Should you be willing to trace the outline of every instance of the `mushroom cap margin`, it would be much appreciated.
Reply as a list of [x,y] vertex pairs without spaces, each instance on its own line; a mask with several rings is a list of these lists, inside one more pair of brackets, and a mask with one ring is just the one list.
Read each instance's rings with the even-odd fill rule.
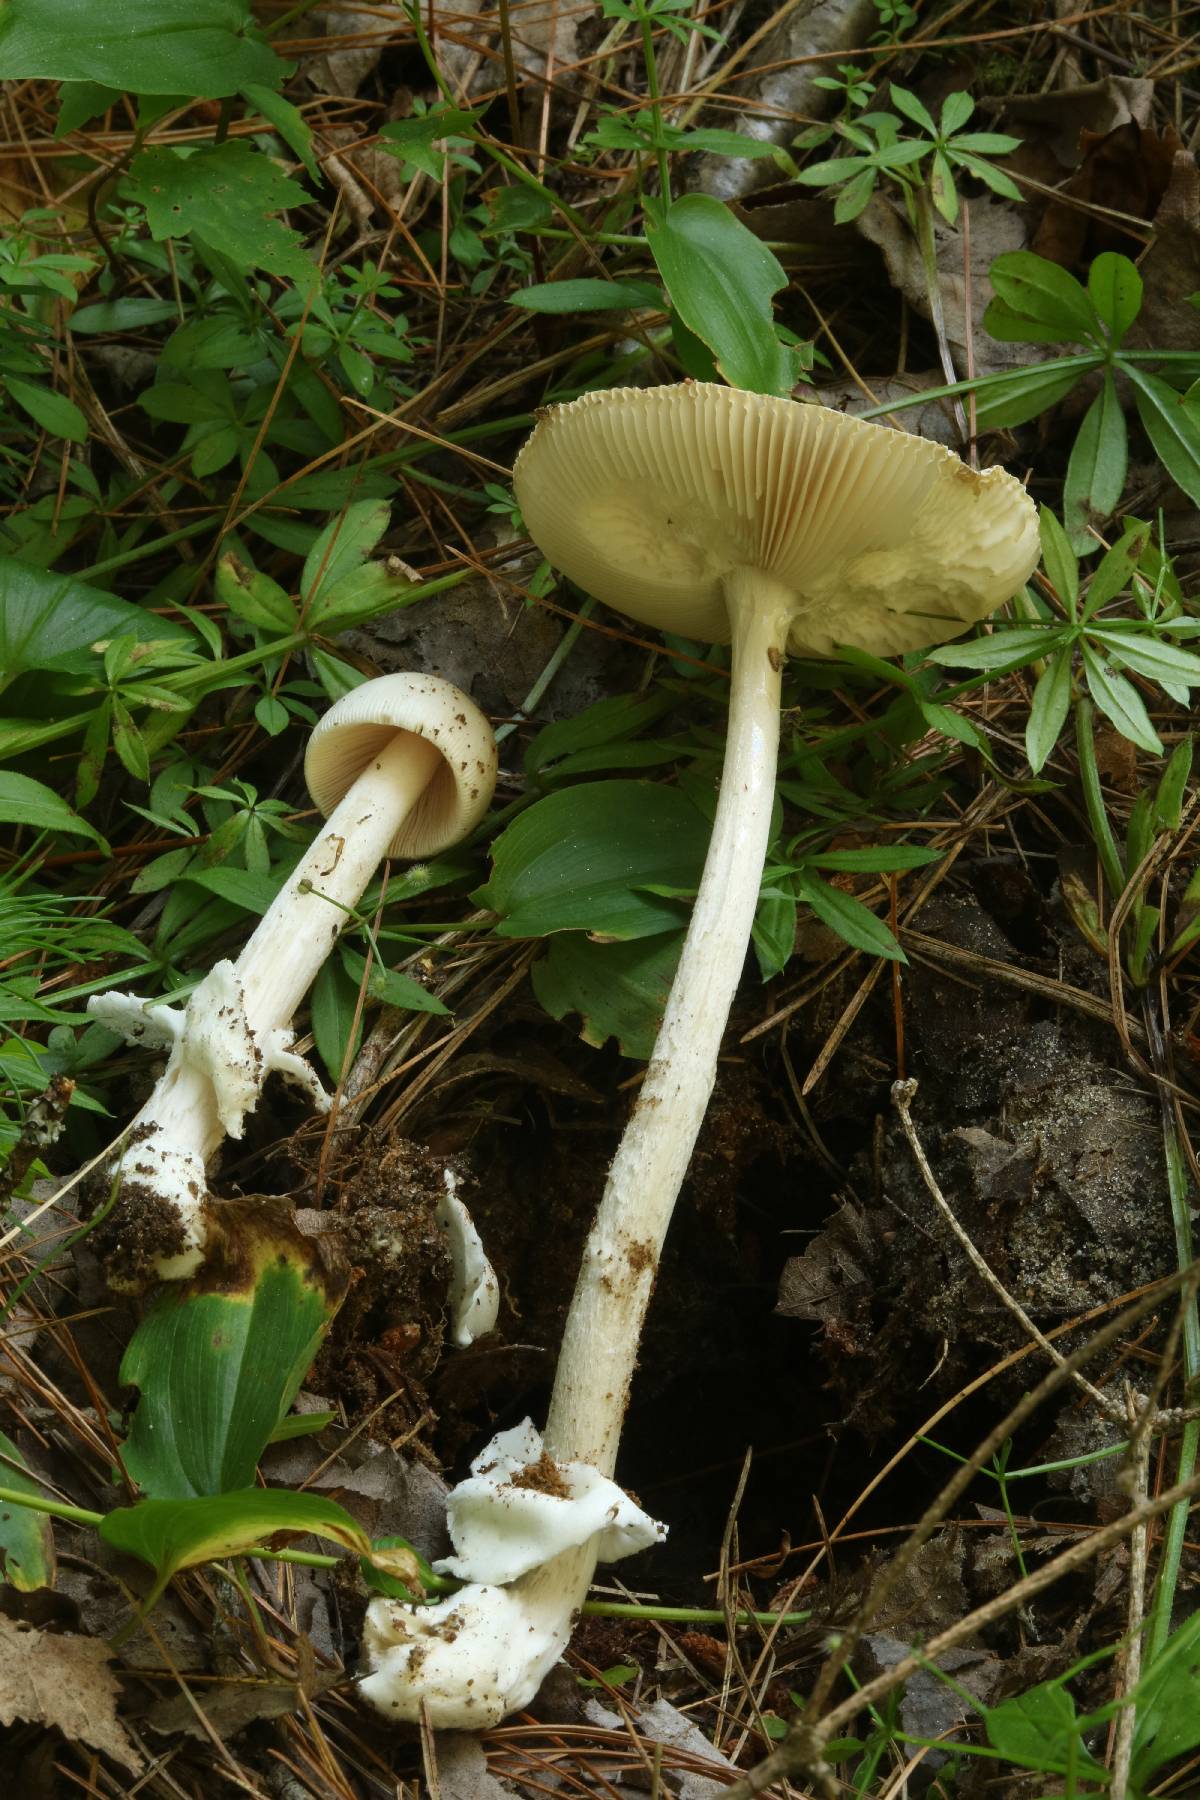
[[494,791],[499,756],[490,724],[475,703],[450,682],[433,675],[403,672],[371,679],[341,697],[321,718],[309,739],[305,760],[305,780],[314,803],[328,818],[375,755],[399,733],[426,740],[440,752],[441,761],[429,785],[401,823],[388,848],[388,856],[411,860],[433,856],[462,840],[485,815]]
[[696,382],[668,387],[601,391],[544,413],[513,468],[515,491],[531,535],[551,561],[592,594],[644,623],[713,642],[728,641],[730,629],[721,583],[737,567],[768,573],[797,596],[787,647],[794,654],[829,655],[842,643],[885,656],[947,640],[1010,598],[1037,565],[1037,514],[1021,483],[998,467],[975,473],[943,446],[820,407]]

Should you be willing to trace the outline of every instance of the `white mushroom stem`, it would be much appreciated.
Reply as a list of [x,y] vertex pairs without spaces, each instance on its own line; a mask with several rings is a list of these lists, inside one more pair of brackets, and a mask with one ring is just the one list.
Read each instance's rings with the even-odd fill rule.
[[778,749],[782,669],[789,623],[796,605],[794,594],[755,570],[740,569],[726,578],[725,591],[732,627],[732,678],[726,752],[713,831],[693,912],[658,1038],[634,1109],[613,1162],[588,1241],[563,1336],[545,1436],[547,1449],[556,1458],[584,1461],[612,1475],[640,1334],[670,1219],[714,1085],[719,1049],[749,944],[770,833]]
[[381,748],[341,801],[264,916],[235,963],[219,962],[191,995],[184,1013],[143,1005],[125,996],[97,996],[88,1010],[134,1039],[174,1040],[166,1071],[134,1122],[122,1160],[122,1179],[176,1207],[186,1239],[179,1255],[161,1260],[158,1272],[166,1280],[193,1273],[203,1254],[207,1163],[225,1136],[241,1137],[245,1115],[253,1109],[269,1071],[278,1070],[306,1087],[319,1104],[329,1105],[315,1073],[292,1050],[291,1019],[380,864],[402,821],[425,791],[442,757],[436,746],[408,732],[399,732]]
[[[558,1465],[586,1464],[606,1478],[613,1472],[642,1327],[667,1230],[713,1086],[720,1045],[749,944],[769,838],[778,752],[782,665],[795,595],[765,575],[745,568],[726,577],[725,591],[732,627],[732,680],[726,754],[712,836],[690,924],[655,1049],[590,1232],[564,1332],[545,1436],[545,1448]],[[476,1583],[431,1609],[411,1609],[371,1603],[366,1641],[373,1671],[362,1690],[375,1704],[399,1717],[420,1718],[422,1704],[436,1727],[490,1724],[528,1704],[566,1646],[594,1573],[602,1540],[595,1533],[507,1584]]]

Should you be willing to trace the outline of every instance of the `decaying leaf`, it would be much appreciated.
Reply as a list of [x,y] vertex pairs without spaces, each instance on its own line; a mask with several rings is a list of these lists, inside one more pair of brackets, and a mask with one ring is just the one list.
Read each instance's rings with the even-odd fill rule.
[[0,1724],[9,1725],[18,1719],[57,1728],[70,1743],[81,1743],[112,1758],[130,1772],[139,1773],[144,1763],[117,1716],[119,1684],[110,1662],[110,1652],[106,1644],[74,1635],[51,1635],[0,1616]]

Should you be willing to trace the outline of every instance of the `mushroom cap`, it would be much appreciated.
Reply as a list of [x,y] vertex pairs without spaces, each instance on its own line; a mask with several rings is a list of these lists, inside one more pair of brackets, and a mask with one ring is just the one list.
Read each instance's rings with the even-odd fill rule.
[[943,446],[816,405],[691,382],[668,387],[598,391],[544,413],[513,468],[515,492],[528,528],[547,557],[589,593],[643,623],[702,640],[725,643],[732,634],[721,582],[735,569],[757,569],[796,595],[787,648],[794,654],[831,655],[842,644],[885,656],[950,639],[1012,597],[1039,560],[1036,510],[1020,482],[998,467],[975,473]]
[[442,756],[431,781],[403,821],[388,847],[388,856],[407,859],[430,857],[462,840],[482,818],[492,800],[499,758],[492,728],[478,707],[453,684],[436,676],[404,672],[371,679],[341,697],[319,721],[310,738],[305,759],[305,780],[314,803],[327,818],[381,749],[399,733],[431,743]]

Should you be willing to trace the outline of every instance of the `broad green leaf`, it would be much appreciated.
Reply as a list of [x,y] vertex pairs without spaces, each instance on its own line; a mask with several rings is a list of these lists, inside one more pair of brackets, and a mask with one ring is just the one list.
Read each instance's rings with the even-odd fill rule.
[[370,1541],[365,1532],[340,1505],[313,1493],[255,1487],[214,1496],[188,1499],[149,1499],[109,1513],[99,1525],[100,1536],[113,1547],[150,1565],[156,1572],[156,1582],[143,1607],[147,1611],[175,1573],[213,1560],[246,1553],[280,1532],[297,1532],[327,1538],[358,1554],[370,1554]]
[[1090,522],[1101,524],[1115,511],[1124,488],[1128,456],[1128,440],[1125,422],[1110,372],[1106,371],[1102,387],[1087,411],[1071,451],[1064,488],[1064,519],[1071,546],[1080,555],[1100,548],[1087,528]]
[[532,968],[532,984],[538,1000],[550,1016],[561,1021],[567,1014],[579,1014],[581,1040],[597,1047],[614,1037],[623,1056],[645,1060],[651,1056],[683,943],[683,932],[674,931],[628,942],[598,943],[579,931],[556,935]]
[[881,958],[906,963],[907,958],[889,928],[864,904],[852,896],[826,883],[807,871],[802,871],[797,882],[797,898],[811,908],[818,918],[853,948]]
[[378,561],[362,564],[336,581],[320,584],[319,596],[309,606],[305,620],[310,629],[326,633],[342,631],[421,599],[423,587],[399,562]]
[[161,145],[145,151],[134,159],[127,180],[132,194],[144,204],[152,236],[158,241],[194,235],[228,258],[241,271],[262,267],[308,290],[317,280],[316,266],[304,251],[299,234],[270,215],[309,200],[307,192],[283,173],[269,157],[244,140],[228,140],[220,145],[207,145],[188,154]]
[[1072,651],[1066,647],[1049,660],[1035,687],[1025,734],[1026,752],[1033,774],[1039,773],[1057,743],[1067,716],[1071,695]]
[[[367,995],[391,1007],[437,1015],[448,1015],[450,1010],[442,1000],[430,992],[417,981],[399,971],[389,969],[374,960],[367,981]],[[366,959],[343,944],[340,950],[341,958],[348,975],[357,990],[366,968]]]
[[0,771],[0,822],[29,826],[36,831],[47,830],[82,836],[104,846],[104,840],[98,831],[70,808],[53,789],[23,774],[8,770]]
[[1200,505],[1200,406],[1192,405],[1162,378],[1148,373],[1135,364],[1121,364],[1134,387],[1139,416],[1157,455],[1168,473],[1194,504]]
[[40,426],[52,435],[82,444],[87,441],[88,429],[86,419],[75,403],[45,386],[6,375],[3,381],[12,399]]
[[640,308],[663,309],[664,301],[661,291],[649,283],[588,278],[576,278],[540,284],[517,290],[509,296],[510,304],[535,312],[547,314],[567,314]]
[[0,676],[7,680],[33,668],[83,674],[96,666],[90,645],[130,632],[142,641],[160,639],[189,640],[183,628],[67,575],[35,568],[12,557],[0,556]]
[[1083,652],[1084,668],[1089,691],[1097,707],[1126,739],[1150,754],[1161,755],[1163,747],[1139,694],[1133,684],[1102,661],[1085,642]]
[[308,553],[301,576],[300,591],[305,606],[309,607],[344,578],[356,574],[389,527],[391,514],[390,507],[384,500],[360,499],[352,502],[321,531]]
[[1141,310],[1143,283],[1136,266],[1129,258],[1114,252],[1103,252],[1092,261],[1088,277],[1088,293],[1096,312],[1109,331],[1113,342],[1118,344]]
[[578,713],[543,728],[531,741],[524,758],[526,774],[546,777],[556,772],[556,765],[564,759],[624,742],[660,717],[669,703],[661,697],[647,697],[635,694],[609,696]]
[[1049,507],[1042,505],[1039,516],[1039,528],[1044,568],[1059,598],[1073,617],[1078,600],[1079,582],[1078,563],[1066,533],[1053,511]]
[[[56,1562],[52,1522],[50,1516],[6,1499],[0,1502],[0,1571],[4,1580],[19,1591],[26,1592],[54,1586]],[[16,1445],[0,1431],[0,1486],[33,1498],[44,1498],[44,1486],[30,1475]]]
[[1078,1740],[1079,1734],[1074,1701],[1060,1684],[1047,1683],[996,1707],[984,1709],[984,1718],[990,1745],[1024,1769],[1046,1772],[1061,1772],[1072,1754],[1077,1755],[1080,1768],[1095,1768],[1094,1763]]
[[202,888],[244,911],[260,916],[267,910],[277,896],[282,882],[246,869],[223,865],[215,868],[192,867],[188,869],[185,878],[189,883]]
[[293,602],[284,590],[268,576],[245,565],[232,553],[226,553],[218,562],[214,585],[216,597],[236,616],[256,628],[278,636],[295,631],[298,623],[298,612]]
[[900,843],[892,845],[880,845],[862,849],[830,850],[804,856],[805,866],[835,872],[889,873],[909,871],[929,866],[941,860],[944,852],[927,847]]
[[493,876],[472,898],[501,915],[495,930],[504,937],[539,937],[562,931],[585,930],[605,938],[632,940],[676,929],[682,921],[678,905],[647,892],[654,886],[693,894],[698,884],[709,837],[709,824],[680,790],[632,781],[606,781],[560,790],[539,801],[513,821],[492,845]]
[[219,1235],[200,1275],[191,1282],[166,1284],[130,1340],[120,1370],[121,1383],[138,1387],[139,1398],[122,1455],[127,1472],[146,1495],[162,1500],[210,1496],[252,1486],[260,1457],[292,1403],[338,1308],[343,1284],[331,1280],[313,1246],[282,1216],[258,1202],[225,1202],[218,1211]]
[[6,0],[0,12],[0,75],[7,80],[44,79],[101,84],[124,93],[221,97],[234,94],[248,81],[276,87],[292,65],[284,64],[259,36],[246,0]]
[[[1096,332],[1096,320],[1086,292],[1078,281],[1063,268],[1029,251],[1014,251],[1001,254],[990,265],[989,278],[997,298],[1015,315],[1044,327],[1064,341],[1084,341]],[[985,315],[985,327],[995,335],[1004,335],[995,331]]]
[[977,392],[976,416],[978,429],[989,430],[1018,425],[1036,417],[1066,397],[1088,370],[1098,364],[1099,357],[1082,355],[1065,367],[1049,369],[1036,367],[1014,371],[1002,381]]
[[719,370],[731,386],[769,394],[789,394],[799,374],[797,354],[779,341],[774,322],[772,296],[787,285],[787,275],[770,250],[725,205],[711,196],[695,193],[683,196],[646,228],[647,240],[673,305],[685,324],[712,350]]

